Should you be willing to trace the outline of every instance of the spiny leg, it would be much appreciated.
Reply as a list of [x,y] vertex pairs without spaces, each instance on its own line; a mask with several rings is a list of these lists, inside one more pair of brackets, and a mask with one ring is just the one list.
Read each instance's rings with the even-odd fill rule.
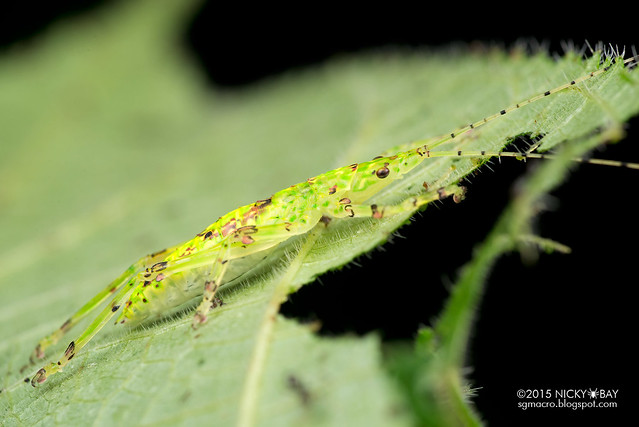
[[133,277],[147,266],[155,262],[160,256],[169,252],[174,248],[168,248],[143,257],[132,265],[117,278],[84,305],[68,319],[54,332],[40,340],[33,351],[29,359],[29,363],[20,370],[23,371],[34,364],[40,359],[45,358],[45,350],[49,347],[57,343],[70,329],[101,305],[107,298],[116,292]]
[[[58,361],[45,366],[38,371],[31,380],[31,385],[35,387],[45,381],[52,375],[63,370],[64,366],[97,334],[125,303],[130,296],[134,292],[148,280],[156,280],[161,275],[165,277],[197,267],[201,267],[206,262],[210,262],[207,256],[199,253],[171,261],[154,262],[163,258],[178,247],[174,247],[143,258],[135,264],[120,277],[124,277],[128,271],[136,267],[137,273],[129,276],[127,280],[122,280],[119,290],[112,300],[80,335],[76,340],[72,341]],[[114,283],[121,279],[119,277]]]
[[196,310],[192,323],[192,328],[195,329],[207,320],[207,315],[212,305],[217,290],[221,284],[229,262],[230,256],[231,244],[230,239],[226,238],[223,242],[217,253],[211,272],[209,275],[210,279],[205,281],[202,301]]
[[[64,366],[74,357],[76,353],[90,341],[94,335],[98,333],[126,300],[129,293],[133,288],[133,285],[143,279],[142,273],[138,273],[136,276],[124,283],[124,284],[114,298],[82,333],[78,338],[70,343],[60,359],[56,362],[50,364],[40,369],[31,380],[31,385],[34,387],[43,382],[52,375],[63,370]],[[129,284],[132,286],[125,286]]]
[[[35,387],[45,381],[52,375],[63,370],[64,366],[96,335],[124,304],[133,292],[150,277],[154,280],[161,274],[166,276],[189,268],[184,268],[185,263],[193,262],[192,257],[187,257],[171,262],[164,261],[156,263],[157,259],[165,257],[167,253],[172,252],[176,247],[164,250],[143,258],[133,266],[140,266],[137,273],[122,283],[119,290],[111,301],[98,315],[80,335],[77,339],[71,342],[59,360],[40,369],[31,380],[31,385]],[[154,262],[153,266],[144,267]]]
[[[119,290],[111,301],[82,333],[78,338],[70,343],[62,356],[56,363],[52,363],[40,369],[32,378],[31,383],[34,387],[43,382],[50,376],[59,371],[74,357],[76,353],[92,339],[116,313],[126,300],[129,293],[134,290],[135,284],[143,282],[151,267],[144,268],[176,249],[172,247],[152,254],[142,258],[128,269],[118,278],[111,283],[118,286],[107,287],[107,295],[97,302],[98,298],[104,291],[87,303],[74,317],[76,323],[92,311],[112,293]],[[59,334],[58,339],[64,334]]]
[[357,217],[370,217],[378,219],[391,216],[413,210],[432,202],[452,196],[455,202],[459,202],[464,199],[465,191],[465,187],[454,185],[440,188],[435,191],[430,191],[424,194],[409,197],[397,204],[391,205],[382,205],[372,204],[368,205],[352,204],[349,198],[343,198],[338,202],[338,206],[333,209],[329,214],[332,217],[340,218]]
[[238,229],[225,240],[218,251],[210,277],[205,283],[203,298],[194,315],[192,326],[194,330],[207,320],[207,315],[213,303],[215,294],[222,283],[227,264],[234,259],[241,258],[270,248],[296,235],[306,233],[318,223],[321,217],[316,211],[310,215],[306,215],[295,222],[285,222],[261,226],[245,226]]

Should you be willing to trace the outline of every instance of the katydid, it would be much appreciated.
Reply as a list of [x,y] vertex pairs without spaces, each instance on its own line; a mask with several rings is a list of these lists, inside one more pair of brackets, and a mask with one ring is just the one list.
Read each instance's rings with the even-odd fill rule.
[[[82,333],[69,344],[60,359],[41,368],[30,381],[34,387],[63,369],[74,356],[115,316],[117,324],[135,325],[165,315],[173,309],[201,295],[201,300],[193,316],[192,327],[197,328],[206,321],[211,308],[221,304],[215,294],[221,286],[251,270],[255,263],[271,250],[293,237],[306,234],[316,227],[331,227],[331,222],[366,217],[378,219],[416,210],[438,200],[451,197],[458,203],[464,198],[465,188],[456,184],[423,183],[424,191],[407,197],[395,204],[383,205],[370,202],[380,191],[413,171],[429,159],[439,157],[470,157],[479,159],[477,166],[493,157],[542,158],[551,156],[534,152],[535,146],[526,153],[453,150],[443,151],[435,149],[507,114],[541,99],[566,90],[606,72],[611,67],[603,67],[499,111],[492,115],[452,131],[443,136],[401,145],[371,160],[338,168],[282,190],[265,199],[238,208],[226,214],[184,243],[153,253],[138,260],[68,319],[54,332],[40,341],[31,355],[31,364],[44,357],[46,349],[59,341],[69,330],[110,298],[109,302]],[[579,161],[639,169],[639,164],[600,160],[575,159]],[[624,61],[624,65],[633,65],[638,58],[634,57]]]

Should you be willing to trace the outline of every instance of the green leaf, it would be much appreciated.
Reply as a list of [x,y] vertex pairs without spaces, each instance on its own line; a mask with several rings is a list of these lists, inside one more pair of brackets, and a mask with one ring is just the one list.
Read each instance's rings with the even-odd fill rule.
[[[597,56],[585,62],[573,54],[556,63],[542,54],[531,56],[516,52],[372,54],[343,59],[237,91],[212,91],[177,46],[177,33],[193,7],[189,2],[122,2],[89,18],[55,28],[30,48],[7,53],[0,63],[0,142],[0,241],[0,361],[5,389],[24,377],[19,372],[37,341],[56,327],[114,277],[143,254],[183,241],[223,214],[307,178],[353,162],[367,160],[390,147],[408,141],[440,135],[600,67]],[[276,315],[286,294],[382,243],[414,213],[409,211],[400,217],[338,222],[283,245],[248,277],[224,287],[221,294],[225,303],[196,334],[190,330],[190,312],[130,331],[106,327],[63,371],[35,390],[25,384],[0,395],[0,416],[6,425],[96,424],[269,424],[403,425],[425,419],[407,395],[407,382],[393,380],[383,360],[379,336],[318,338],[312,327]],[[637,75],[616,64],[609,72],[568,91],[548,97],[497,120],[441,148],[499,150],[517,135],[543,135],[543,150],[570,139],[568,158],[613,137],[618,139],[621,123],[639,111]],[[531,234],[527,227],[535,200],[562,179],[566,158],[534,176],[530,187],[505,216],[466,272],[439,322],[419,346],[444,357],[449,390],[462,401],[460,370],[472,315],[487,270],[497,256]],[[423,190],[422,183],[452,184],[479,166],[472,158],[438,158],[373,198],[378,203],[392,203]],[[438,389],[437,364],[414,358],[402,366],[409,378],[418,372],[420,390]],[[448,415],[472,423],[476,417],[462,402]],[[431,420],[442,419],[450,407],[440,403],[434,391]],[[48,354],[49,360],[65,349],[65,341]]]

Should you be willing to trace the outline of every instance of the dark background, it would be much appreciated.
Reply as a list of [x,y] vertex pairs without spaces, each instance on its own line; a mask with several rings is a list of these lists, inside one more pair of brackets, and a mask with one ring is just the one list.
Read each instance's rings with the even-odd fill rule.
[[[635,326],[636,244],[639,238],[634,202],[639,171],[582,165],[554,195],[555,209],[542,215],[535,225],[538,233],[573,247],[572,255],[541,255],[535,266],[523,266],[518,253],[504,258],[494,267],[477,318],[468,357],[469,377],[480,390],[475,400],[480,413],[492,425],[558,420],[580,421],[619,420],[638,396],[630,377],[637,355],[631,344],[636,338]],[[344,5],[311,4],[281,9],[223,5],[207,2],[184,36],[184,45],[195,53],[215,86],[240,87],[288,70],[310,66],[340,54],[391,46],[433,47],[478,41],[507,47],[520,40],[544,42],[550,52],[562,53],[561,40],[573,40],[579,47],[586,39],[593,44],[600,40],[621,46],[639,45],[639,36],[622,20],[626,11],[557,7],[542,5],[446,5],[425,3],[418,8],[397,2],[377,9],[369,5],[347,10]],[[419,325],[428,324],[438,314],[447,295],[446,286],[456,279],[456,270],[470,259],[473,246],[482,241],[508,199],[513,182],[533,164],[505,160],[492,166],[496,173],[483,173],[474,178],[466,201],[450,209],[427,209],[427,216],[400,230],[401,237],[339,272],[332,272],[298,292],[282,307],[285,315],[307,320],[320,320],[325,335],[362,334],[376,330],[388,341],[412,339]],[[31,40],[54,21],[111,3],[104,1],[61,1],[51,4],[3,7],[0,25],[0,46]],[[616,409],[588,409],[584,411],[541,409],[517,410],[517,389],[606,388],[620,389]],[[639,120],[630,121],[626,141],[596,156],[639,162]],[[393,282],[394,270],[414,271],[412,282]],[[462,238],[467,241],[453,251],[448,242]]]

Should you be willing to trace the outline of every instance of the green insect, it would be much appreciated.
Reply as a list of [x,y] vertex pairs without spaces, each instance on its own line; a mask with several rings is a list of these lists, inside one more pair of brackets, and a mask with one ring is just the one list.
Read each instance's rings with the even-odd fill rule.
[[[449,197],[458,202],[464,198],[465,188],[458,185],[439,186],[435,183],[425,184],[422,194],[408,197],[393,205],[372,204],[368,201],[390,184],[408,174],[430,158],[439,157],[471,157],[479,159],[477,166],[493,157],[542,158],[550,156],[532,152],[536,147],[525,153],[472,151],[432,151],[438,147],[510,112],[606,72],[610,67],[605,67],[535,96],[441,137],[400,146],[369,161],[335,169],[280,191],[270,197],[236,209],[223,216],[188,241],[141,258],[95,296],[51,334],[39,341],[30,358],[31,365],[45,357],[46,349],[57,343],[71,328],[111,298],[106,306],[80,335],[69,344],[60,359],[39,369],[29,383],[35,387],[62,370],[85,345],[116,315],[116,324],[136,325],[141,322],[165,316],[177,307],[201,295],[201,301],[193,315],[192,327],[196,328],[206,322],[209,311],[221,303],[215,294],[221,286],[249,271],[274,248],[293,237],[307,234],[315,227],[330,227],[332,221],[344,221],[354,218],[368,217],[377,219],[416,210],[434,201]],[[588,160],[592,163],[623,166],[639,169],[639,165],[611,161]],[[635,57],[624,61],[624,65],[635,64]]]

